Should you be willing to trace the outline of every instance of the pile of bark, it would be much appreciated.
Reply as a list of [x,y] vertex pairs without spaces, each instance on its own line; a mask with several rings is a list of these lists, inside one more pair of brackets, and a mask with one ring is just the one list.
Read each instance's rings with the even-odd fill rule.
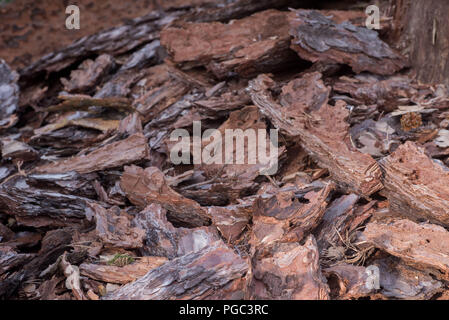
[[[16,72],[0,59],[0,297],[14,299],[417,299],[445,298],[448,292],[449,270],[449,168],[449,94],[445,86],[419,84],[409,76],[407,60],[379,37],[378,31],[366,29],[364,11],[289,9],[290,1],[268,1],[236,0],[202,4],[168,12],[156,11],[117,27],[81,39]],[[273,175],[261,175],[261,164],[173,164],[169,157],[174,144],[169,135],[176,129],[192,130],[193,121],[201,121],[203,133],[206,129],[279,130],[278,171]],[[380,33],[386,35],[392,26],[383,18]]]

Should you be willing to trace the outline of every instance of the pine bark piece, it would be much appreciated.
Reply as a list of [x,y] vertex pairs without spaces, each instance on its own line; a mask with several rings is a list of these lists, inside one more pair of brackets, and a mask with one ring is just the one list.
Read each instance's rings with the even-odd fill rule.
[[68,92],[84,92],[93,88],[98,85],[102,78],[110,72],[114,68],[115,64],[114,60],[112,56],[106,54],[102,54],[94,60],[87,59],[81,63],[77,70],[72,71],[70,76],[70,80],[61,77],[61,82],[64,86],[64,90]]
[[41,234],[36,232],[27,231],[23,231],[16,234],[15,234],[14,238],[8,241],[4,241],[0,243],[0,247],[1,247],[5,246],[13,248],[15,250],[19,249],[20,250],[24,250],[37,246],[40,242],[42,238]]
[[328,197],[335,186],[332,182],[320,188],[316,188],[310,191],[304,188],[304,191],[300,189],[287,190],[290,188],[285,188],[271,196],[265,194],[259,197],[255,202],[253,207],[255,219],[258,217],[269,217],[274,218],[279,221],[286,221],[289,227],[300,227],[304,234],[315,228],[321,221],[328,203]]
[[417,92],[411,85],[411,80],[407,77],[399,76],[395,76],[382,80],[373,76],[364,76],[360,75],[355,78],[351,78],[344,76],[339,78],[339,80],[332,86],[334,91],[341,93],[346,93],[356,100],[357,104],[371,105],[375,104],[380,108],[389,112],[397,109],[397,106],[405,104],[404,98],[410,98]]
[[432,276],[425,272],[420,271],[410,267],[405,264],[398,259],[392,256],[385,258],[373,261],[372,265],[379,267],[379,277],[381,290],[380,293],[385,297],[389,299],[422,300],[429,300],[437,294],[443,291],[444,286],[442,282],[435,280]]
[[34,258],[35,254],[18,253],[10,247],[4,246],[0,246],[0,276],[9,271],[22,266]]
[[[234,202],[250,190],[254,190],[258,184],[254,181],[258,176],[266,174],[272,174],[276,172],[279,156],[286,150],[274,145],[270,139],[270,133],[266,133],[265,140],[267,160],[262,162],[258,154],[257,146],[260,142],[258,136],[259,130],[266,130],[266,125],[257,107],[255,106],[247,106],[239,110],[235,111],[230,114],[228,119],[217,130],[221,133],[222,140],[215,140],[204,139],[202,146],[202,150],[221,150],[214,153],[221,155],[218,164],[212,163],[207,165],[203,158],[203,163],[195,165],[195,169],[202,172],[205,178],[209,183],[202,184],[200,188],[191,190],[188,196],[193,198],[196,190],[198,194],[207,193],[205,196],[217,193],[226,198],[230,203]],[[242,130],[245,134],[247,130],[253,130],[256,144],[248,143],[244,143],[239,147],[232,148],[231,152],[226,150],[225,142],[226,130]],[[255,155],[254,163],[249,163],[250,155]],[[232,163],[228,164],[226,159],[231,159]],[[276,155],[274,152],[274,148],[278,148]],[[240,142],[236,142],[237,147]]]
[[341,264],[333,266],[324,270],[330,284],[333,298],[341,300],[354,299],[369,297],[376,299],[380,298],[385,299],[424,300],[430,299],[443,290],[443,283],[434,279],[425,272],[419,271],[406,265],[397,258],[390,256],[389,257],[374,260],[370,265],[379,268],[379,290],[369,286],[372,280],[368,277],[373,273],[365,267],[346,264]]
[[360,241],[370,244],[395,256],[401,259],[408,264],[420,270],[427,270],[436,272],[436,275],[447,280],[449,271],[449,232],[442,227],[437,225],[425,223],[420,224],[404,219],[394,219],[390,221],[379,221],[368,223],[365,230],[360,236]]
[[390,203],[390,207],[391,211],[399,213],[406,217],[416,220],[428,219],[430,222],[449,226],[449,173],[444,168],[427,156],[424,149],[418,146],[414,142],[408,141],[396,149],[397,150],[379,162],[385,172],[384,182],[386,195]]
[[19,117],[15,113],[19,107],[19,97],[20,89],[18,84],[19,76],[17,72],[13,71],[3,59],[0,59],[0,130],[9,128],[15,125],[19,121]]
[[340,264],[324,269],[323,272],[327,277],[331,290],[332,298],[336,298],[341,300],[354,299],[371,296],[376,290],[375,288],[371,288],[367,285],[369,280],[370,273],[362,266],[356,266],[348,264]]
[[[66,251],[70,250],[70,245],[72,241],[72,236],[74,231],[73,228],[66,228],[62,229],[57,229],[46,232],[41,244],[41,248],[34,258],[23,267],[24,275],[23,280],[30,278],[34,278],[51,265],[55,264],[56,270],[59,265],[60,258]],[[58,265],[54,263],[58,261]]]
[[39,153],[31,147],[25,143],[18,141],[10,139],[5,139],[1,141],[2,146],[1,149],[1,154],[3,159],[12,158],[13,162],[22,161],[24,162],[36,160],[39,158]]
[[159,203],[165,210],[169,211],[168,217],[170,221],[186,226],[192,227],[196,227],[210,224],[210,218],[206,211],[196,202],[182,196],[169,187],[164,175],[157,167],[150,167],[145,169],[135,166],[125,166],[125,170],[121,178],[120,183],[121,188],[126,194],[129,200],[137,206],[142,208],[152,203]]
[[125,164],[132,163],[147,158],[149,153],[148,145],[146,139],[142,133],[137,133],[127,138],[116,142],[114,142],[99,148],[84,156],[77,156],[57,162],[41,166],[36,168],[34,172],[43,173],[64,173],[70,171],[75,171],[79,173],[86,173],[103,170],[108,168],[119,167]]
[[[326,208],[329,194],[334,188],[334,184],[330,183],[322,186],[309,186],[301,189],[289,187],[285,187],[273,194],[267,193],[260,195],[254,205],[253,225],[249,242],[251,246],[252,262],[252,276],[249,296],[253,299],[328,299],[329,289],[319,267],[319,253],[315,238],[310,234],[302,247],[299,243],[306,235],[319,224]],[[301,198],[300,202],[295,198]]]
[[359,198],[356,194],[351,194],[347,195],[344,195],[334,200],[329,206],[326,210],[323,216],[323,220],[319,227],[314,232],[317,238],[318,245],[320,249],[320,252],[324,252],[322,250],[327,248],[338,240],[336,232],[334,232],[335,229],[341,232],[340,227],[349,216],[351,216],[354,210],[354,207]]
[[318,163],[322,167],[328,169],[331,176],[342,186],[364,196],[368,196],[383,188],[381,180],[381,171],[376,161],[369,155],[358,152],[351,144],[349,134],[349,124],[345,121],[349,114],[344,102],[338,100],[335,106],[328,105],[329,88],[325,87],[319,72],[305,74],[300,78],[291,81],[283,87],[278,103],[269,91],[275,84],[271,78],[264,74],[251,81],[249,87],[251,98],[261,111],[265,115],[272,121],[273,125],[286,135],[294,139],[299,138],[302,146]]
[[19,87],[17,83],[19,76],[15,71],[11,70],[7,63],[2,59],[0,59],[0,126],[6,125],[10,116],[12,116],[18,107],[19,99]]
[[127,284],[105,298],[107,300],[140,300],[205,299],[214,295],[234,280],[242,278],[248,270],[248,266],[247,262],[236,254],[221,241],[217,241],[210,246],[204,248],[197,252],[188,254],[170,261],[159,267],[150,271],[144,276],[134,282]]
[[60,112],[65,111],[73,111],[84,110],[88,111],[92,107],[94,106],[114,109],[125,112],[135,112],[134,108],[130,105],[130,101],[128,99],[120,97],[112,97],[104,98],[92,97],[88,95],[80,94],[75,94],[71,95],[61,95],[57,98],[63,100],[60,104],[53,106],[48,107],[46,111]]
[[295,58],[289,48],[290,38],[288,32],[288,13],[281,12],[276,10],[267,10],[227,24],[217,22],[205,23],[186,23],[178,27],[171,27],[164,29],[161,33],[161,44],[165,46],[171,55],[175,63],[186,68],[197,66],[205,66],[218,78],[224,78],[235,73],[247,78],[259,72],[269,72],[276,69],[279,65],[286,64]]
[[208,212],[211,217],[214,226],[216,226],[220,233],[225,239],[231,243],[234,243],[234,241],[238,240],[248,225],[252,212],[252,201],[236,205],[229,205],[225,207],[214,206],[208,207]]
[[319,261],[319,254],[315,239],[311,234],[303,246],[293,243],[284,246],[278,249],[272,256],[260,259],[253,268],[254,277],[251,286],[252,298],[257,299],[272,299],[313,300],[325,300],[329,299],[329,288],[324,277],[322,276]]
[[292,0],[235,0],[231,2],[225,1],[213,1],[218,6],[210,8],[206,7],[199,10],[193,10],[182,17],[188,21],[204,22],[223,21],[223,22],[244,17],[256,12],[272,8],[284,8],[289,6],[298,5],[298,1]]
[[301,58],[313,62],[338,63],[347,64],[357,73],[368,71],[376,74],[387,75],[393,74],[407,66],[407,61],[398,53],[393,50],[385,43],[379,39],[376,31],[368,29],[364,27],[357,27],[348,22],[337,24],[317,11],[295,10],[296,17],[291,20],[291,28],[290,33],[293,37],[291,48],[296,51]]
[[66,194],[62,191],[56,191],[32,185],[30,180],[23,176],[15,176],[0,185],[0,212],[4,213],[8,215],[13,215],[19,224],[27,226],[40,227],[58,227],[78,225],[82,224],[85,217],[86,202],[87,198]]
[[146,256],[131,264],[121,267],[115,266],[86,263],[81,264],[79,268],[81,275],[86,276],[92,279],[108,283],[125,284],[134,281],[143,276],[151,270],[156,268],[167,262],[169,259],[162,257],[156,257]]
[[13,239],[15,237],[15,233],[10,229],[6,226],[1,223],[0,224],[0,243],[2,242],[6,242]]
[[141,229],[145,230],[146,234],[144,240],[144,244],[143,251],[145,255],[149,255],[165,257],[172,259],[176,257],[178,252],[177,241],[177,232],[175,227],[167,220],[166,211],[160,204],[152,203],[145,208],[135,216],[134,224]]
[[143,115],[143,122],[146,123],[156,117],[174,103],[182,98],[189,90],[189,86],[182,82],[170,76],[169,68],[167,64],[161,64],[147,69],[144,76],[141,81],[146,83],[143,86],[137,85],[133,88],[136,98],[134,98],[133,105],[139,113]]
[[143,229],[135,227],[131,227],[131,218],[123,211],[122,211],[117,207],[113,207],[109,209],[106,209],[95,203],[89,203],[88,209],[85,214],[90,221],[95,216],[96,226],[96,231],[98,236],[106,247],[115,247],[129,249],[141,248],[143,245],[143,240],[146,232]]
[[303,188],[291,187],[285,187],[279,190],[264,193],[257,198],[253,206],[254,214],[249,243],[251,247],[253,258],[256,262],[261,257],[271,256],[276,252],[277,248],[281,246],[285,243],[298,243],[313,229],[319,224],[327,206],[330,193],[334,187],[332,183],[316,186],[307,186]]
[[152,203],[136,215],[133,221],[134,225],[144,230],[146,234],[142,251],[146,255],[150,255],[166,257],[172,259],[189,253],[198,251],[216,241],[220,239],[217,230],[212,226],[192,228],[176,228],[168,221],[166,216],[167,212],[162,208],[160,204]]

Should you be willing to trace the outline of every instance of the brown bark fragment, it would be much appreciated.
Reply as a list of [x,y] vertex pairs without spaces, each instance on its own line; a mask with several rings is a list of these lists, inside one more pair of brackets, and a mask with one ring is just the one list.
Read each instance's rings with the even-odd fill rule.
[[408,140],[406,143],[397,148],[397,150],[386,158],[382,159],[380,163],[385,173],[384,181],[385,187],[384,191],[390,203],[390,209],[404,216],[417,220],[427,219],[432,222],[445,225],[449,225],[449,173],[440,165],[427,156],[423,148]]
[[32,185],[32,180],[23,176],[18,175],[4,182],[0,186],[0,212],[13,215],[20,225],[39,227],[47,226],[58,227],[78,225],[82,224],[85,217],[86,202],[88,199],[81,196],[67,194],[62,190],[50,190]]
[[182,196],[170,188],[162,172],[158,169],[154,167],[150,167],[145,169],[135,166],[126,166],[125,171],[122,176],[120,182],[121,189],[125,192],[129,200],[134,204],[142,208],[152,203],[159,203],[165,210],[169,211],[169,220],[181,224],[188,226],[195,227],[209,224],[210,220],[209,216],[205,210],[199,204],[192,200]]
[[280,248],[271,257],[261,257],[253,268],[254,277],[251,286],[251,294],[253,299],[281,299],[304,300],[324,300],[329,299],[329,288],[324,277],[321,274],[321,270],[319,264],[319,254],[316,242],[313,236],[309,236],[303,246],[296,243],[291,243]]
[[[266,194],[261,196],[254,205],[255,211],[250,242],[252,255],[252,272],[253,276],[250,287],[250,297],[256,299],[328,299],[329,289],[319,267],[319,254],[315,239],[311,234],[302,247],[299,243],[307,233],[318,225],[327,205],[327,198],[334,185],[328,184],[321,188],[284,191],[279,191],[273,195]],[[292,201],[295,197],[302,198],[301,203],[296,199]]]
[[144,276],[147,272],[160,266],[168,261],[166,258],[160,257],[144,257],[133,263],[122,267],[106,265],[102,265],[89,263],[84,263],[79,266],[81,275],[86,276],[92,279],[108,283],[125,284],[136,280],[139,278]]
[[97,204],[93,203],[89,203],[89,206],[86,215],[90,221],[95,216],[97,234],[105,246],[110,246],[128,249],[135,248],[141,248],[143,245],[143,240],[145,233],[143,229],[131,227],[131,218],[117,207],[113,207],[108,210]]
[[[206,138],[202,144],[203,154],[207,147],[210,155],[214,154],[213,162],[207,165],[203,158],[203,163],[195,165],[195,169],[202,173],[207,181],[200,184],[198,188],[193,188],[189,187],[189,197],[194,198],[199,197],[202,195],[209,197],[214,193],[221,197],[225,197],[227,201],[233,203],[243,195],[255,189],[259,183],[254,182],[258,176],[266,174],[271,174],[276,171],[279,158],[286,149],[282,147],[274,146],[270,138],[271,133],[267,132],[265,137],[266,155],[267,159],[259,158],[258,144],[262,143],[258,135],[261,130],[266,130],[266,125],[262,118],[256,106],[247,106],[239,110],[230,113],[229,118],[217,130],[221,133],[222,140],[215,140],[214,136],[208,139]],[[242,141],[236,138],[235,146],[230,152],[226,150],[226,130],[242,130],[245,135],[250,128],[248,138]],[[221,159],[217,157],[220,164],[215,164],[216,160],[214,155],[221,155]],[[274,152],[274,148],[278,148],[277,155]],[[251,133],[255,132],[254,136],[250,139]],[[254,159],[250,160],[252,156]],[[256,139],[251,141],[252,138]]]
[[204,299],[215,295],[221,288],[226,286],[234,280],[239,279],[246,274],[248,267],[247,262],[237,255],[220,241],[218,241],[197,252],[188,254],[182,257],[172,260],[157,268],[150,271],[144,276],[134,282],[128,284],[104,298],[108,300],[136,299],[139,300]]
[[102,79],[106,75],[110,72],[115,65],[113,58],[109,55],[105,54],[101,54],[95,61],[89,59],[82,62],[77,70],[72,71],[70,76],[70,80],[64,79],[66,78],[61,78],[61,82],[64,86],[65,91],[74,93],[79,92],[83,92],[91,89],[95,87]]
[[171,54],[174,62],[185,67],[204,65],[218,78],[222,78],[235,74],[246,77],[253,75],[258,72],[268,72],[277,68],[281,65],[293,60],[294,56],[289,49],[289,41],[287,13],[274,10],[267,10],[227,24],[217,22],[205,23],[186,23],[178,27],[169,27],[161,32],[161,42]]
[[341,185],[364,196],[368,196],[382,188],[380,167],[372,157],[354,150],[349,140],[349,124],[345,122],[349,112],[342,101],[338,101],[335,106],[327,105],[329,89],[323,85],[320,73],[309,73],[300,78],[291,81],[283,88],[278,102],[276,102],[269,90],[274,86],[273,80],[266,75],[260,75],[254,80],[250,82],[250,92],[253,102],[258,106],[262,113],[268,117],[276,127],[290,137],[294,138],[299,137],[301,145],[317,161],[319,165],[327,169],[333,178]]
[[324,212],[322,221],[318,227],[314,232],[321,253],[330,246],[335,244],[339,241],[338,233],[345,234],[344,232],[348,223],[354,218],[354,211],[356,202],[359,200],[359,196],[352,194],[344,195],[334,200]]
[[167,214],[166,210],[162,208],[160,204],[152,203],[134,217],[134,224],[139,227],[145,230],[146,234],[142,251],[147,255],[163,256],[172,259],[176,257],[200,250],[215,241],[219,240],[220,238],[215,227],[179,228],[175,228],[167,219]]
[[18,253],[10,247],[4,246],[0,246],[0,276],[7,272],[16,268],[21,267],[32,259],[36,255],[32,254],[26,254]]
[[415,269],[405,264],[399,259],[390,256],[390,257],[375,260],[372,264],[379,267],[380,283],[381,290],[380,293],[386,298],[404,299],[407,300],[425,300],[430,299],[443,290],[443,283],[435,279],[430,274]]
[[407,102],[404,99],[410,98],[417,91],[411,85],[409,78],[401,76],[393,76],[384,80],[380,80],[373,76],[363,76],[361,75],[356,78],[349,78],[345,76],[341,77],[333,86],[333,90],[334,90],[340,93],[348,93],[359,104],[371,105],[375,104],[380,108],[388,112],[396,109],[398,105],[403,105]]
[[172,21],[180,13],[174,12],[170,15],[162,17],[158,11],[154,11],[146,15],[130,20],[125,24],[117,27],[111,28],[89,36],[84,37],[64,48],[49,54],[29,65],[20,72],[23,77],[30,77],[41,71],[52,72],[59,71],[82,57],[86,57],[94,53],[106,53],[114,56],[122,54],[159,37],[159,31],[162,26]]
[[38,152],[28,145],[22,142],[10,139],[5,139],[1,141],[2,148],[1,149],[1,154],[2,158],[11,158],[16,164],[19,160],[23,162],[37,160],[39,156]]
[[41,173],[62,173],[70,171],[75,171],[79,173],[85,173],[103,170],[109,168],[119,167],[125,164],[132,163],[146,158],[149,152],[147,142],[142,133],[137,133],[127,138],[116,142],[114,142],[99,148],[84,156],[78,156],[65,160],[41,166],[36,168],[35,171]]
[[370,274],[365,267],[346,264],[341,264],[324,269],[323,271],[327,278],[333,298],[338,297],[338,299],[355,299],[368,296],[375,292],[375,288],[370,288],[368,285],[368,277]]
[[3,126],[8,125],[11,117],[18,107],[19,99],[19,87],[17,83],[19,76],[15,71],[11,70],[7,63],[2,59],[0,59],[0,85],[1,89],[0,96],[0,128]]
[[208,207],[208,212],[211,217],[214,226],[216,226],[222,236],[228,241],[232,243],[238,239],[247,226],[249,222],[252,212],[252,202],[248,203],[244,203],[236,205],[231,205],[224,207],[214,206]]
[[339,63],[350,65],[354,72],[359,73],[363,71],[369,71],[376,74],[389,75],[394,73],[407,66],[406,59],[392,49],[385,43],[379,39],[376,31],[368,29],[364,27],[357,27],[348,22],[337,24],[317,11],[311,11],[295,10],[296,16],[291,21],[291,28],[290,33],[294,38],[291,45],[292,49],[296,51],[301,58],[314,62]]
[[421,270],[427,270],[434,271],[437,276],[447,280],[449,272],[449,232],[440,226],[426,223],[419,224],[406,219],[395,219],[391,221],[379,221],[369,223],[364,231],[361,235],[360,240],[385,251],[392,255],[402,259],[406,263]]

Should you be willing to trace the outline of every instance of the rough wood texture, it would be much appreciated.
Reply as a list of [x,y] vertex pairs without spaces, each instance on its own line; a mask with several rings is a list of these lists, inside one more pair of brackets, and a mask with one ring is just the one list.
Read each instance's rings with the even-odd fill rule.
[[398,105],[405,104],[407,100],[405,99],[411,97],[416,90],[411,86],[411,82],[408,77],[398,76],[393,76],[383,80],[373,76],[359,75],[355,78],[351,78],[344,76],[339,78],[339,80],[333,86],[333,90],[334,90],[340,93],[347,93],[353,98],[354,98],[357,105],[370,105],[374,104],[386,111],[392,111],[396,109]]
[[195,253],[189,254],[166,263],[158,268],[152,270],[141,278],[134,282],[127,284],[105,298],[107,300],[143,300],[188,299],[205,299],[215,294],[217,290],[244,276],[248,269],[248,265],[246,261],[237,255],[230,249],[224,245],[222,241],[218,241]]
[[272,299],[313,300],[324,300],[329,299],[329,290],[325,278],[321,275],[321,271],[319,263],[319,253],[314,236],[309,236],[303,246],[292,243],[283,245],[271,256],[265,258],[263,257],[253,265],[253,271],[254,277],[251,286],[251,294],[253,299]]
[[120,182],[121,189],[125,192],[129,200],[134,204],[142,208],[152,203],[158,203],[169,212],[169,220],[183,225],[195,227],[210,224],[210,218],[206,211],[196,202],[182,196],[169,187],[162,172],[158,169],[154,167],[150,167],[145,169],[135,166],[126,166],[125,171],[122,176]]
[[357,27],[346,21],[340,24],[338,24],[317,11],[311,11],[295,10],[296,17],[292,19],[290,33],[294,38],[291,45],[292,49],[296,51],[301,58],[314,62],[333,62],[347,64],[357,73],[364,71],[369,71],[376,74],[388,75],[393,74],[405,67],[407,63],[404,57],[394,51],[384,42],[379,39],[376,31],[368,29],[364,27]]
[[301,145],[322,167],[326,168],[339,184],[367,197],[382,188],[381,173],[379,166],[371,156],[357,152],[351,144],[348,131],[350,125],[344,120],[349,116],[344,102],[339,101],[333,107],[328,104],[329,89],[323,84],[320,73],[309,73],[300,78],[290,81],[286,86],[282,87],[282,92],[277,101],[273,97],[269,89],[274,87],[274,81],[266,75],[260,75],[254,80],[250,82],[250,94],[253,101],[259,108],[273,123],[282,132],[291,137],[299,137]]
[[232,243],[238,239],[242,234],[245,229],[248,225],[253,211],[252,208],[252,201],[248,201],[237,205],[231,205],[224,207],[214,206],[208,207],[208,212],[211,217],[213,223],[217,228],[222,236],[228,241]]
[[369,296],[374,293],[375,289],[367,286],[369,273],[367,272],[365,267],[361,266],[356,266],[348,264],[341,264],[324,269],[323,272],[328,280],[332,298],[337,297],[342,300],[351,299],[356,299]]
[[[88,154],[83,156],[78,156],[65,160],[41,166],[36,168],[35,171],[41,173],[64,173],[70,171],[75,171],[79,173],[85,173],[107,169],[121,166],[125,164],[132,163],[146,158],[149,152],[147,142],[143,134],[137,133],[125,139],[111,143],[95,150]],[[114,157],[110,157],[111,153],[115,155]]]
[[[273,195],[267,194],[262,195],[255,203],[252,229],[250,241],[252,257],[252,275],[249,296],[253,299],[328,299],[329,291],[325,280],[322,276],[319,264],[319,254],[315,239],[311,234],[306,240],[303,246],[298,244],[310,230],[316,227],[321,219],[327,204],[327,198],[334,186],[330,184],[321,187],[287,190],[280,190]],[[307,203],[301,203],[296,197]]]
[[203,249],[211,243],[220,239],[217,230],[213,227],[181,228],[175,228],[167,219],[167,214],[166,210],[162,208],[160,204],[152,203],[135,216],[133,223],[140,228],[146,231],[144,242],[144,246],[142,250],[146,255],[150,255],[166,257],[170,259]]
[[128,249],[139,248],[143,247],[143,239],[146,232],[140,228],[131,228],[131,217],[117,207],[113,207],[108,210],[97,204],[93,203],[89,203],[88,209],[86,211],[86,217],[90,220],[95,217],[96,225],[96,231],[98,236],[105,246],[115,247]]
[[[202,195],[209,197],[216,193],[218,196],[225,197],[227,201],[233,203],[244,195],[256,189],[258,185],[256,178],[265,174],[272,174],[269,172],[276,172],[279,157],[283,154],[285,148],[279,147],[277,154],[273,150],[275,147],[270,139],[270,133],[267,133],[265,138],[266,154],[266,159],[261,159],[258,154],[258,144],[263,145],[259,137],[253,136],[257,139],[256,143],[250,143],[244,142],[241,151],[236,148],[230,154],[226,149],[226,143],[219,140],[217,142],[213,136],[202,143],[203,150],[208,149],[210,154],[215,153],[210,163],[203,163],[195,166],[196,170],[204,175],[207,180],[197,188],[189,188],[189,197],[196,200]],[[226,130],[240,130],[247,132],[246,130],[266,130],[266,124],[259,111],[256,106],[246,106],[240,110],[234,111],[229,114],[229,118],[218,129],[224,138],[226,134]],[[249,160],[252,155],[255,157],[252,164]]]
[[0,246],[0,276],[9,271],[18,268],[22,267],[26,263],[28,262],[36,255],[32,254],[26,254],[18,253],[11,248],[6,246]]
[[362,266],[356,266],[348,264],[341,264],[333,266],[324,270],[331,290],[332,298],[337,297],[342,300],[363,298],[369,297],[372,299],[396,299],[417,300],[430,299],[442,291],[442,282],[434,279],[430,275],[425,272],[419,271],[408,266],[395,257],[390,256],[385,258],[375,259],[369,266],[379,267],[379,289],[375,289],[370,282],[369,276],[372,274],[370,270]]
[[439,293],[443,291],[443,282],[437,280],[431,275],[426,272],[419,271],[405,264],[400,259],[390,256],[388,257],[374,260],[372,264],[379,267],[381,294],[386,298],[419,300],[432,299]]
[[85,217],[86,201],[89,199],[73,195],[67,194],[62,190],[56,191],[32,185],[30,180],[25,177],[19,175],[13,177],[0,185],[0,212],[14,216],[20,224],[27,226],[41,227],[46,226],[58,227],[82,224]]
[[216,22],[206,23],[188,23],[179,27],[169,27],[161,32],[161,44],[165,46],[172,56],[175,63],[188,67],[204,65],[220,79],[235,74],[247,77],[253,75],[257,72],[268,72],[294,59],[294,55],[289,49],[289,41],[287,13],[274,10],[269,10],[226,24]]
[[[257,198],[253,207],[254,210],[253,215],[255,219],[264,217],[269,218],[273,218],[279,221],[284,221],[287,227],[298,227],[305,234],[316,227],[321,220],[325,211],[328,197],[336,185],[330,183],[323,186],[316,187],[294,188],[285,187],[273,194],[264,194]],[[263,238],[260,243],[264,243]]]
[[18,107],[19,99],[19,87],[17,83],[19,76],[15,71],[11,70],[7,63],[4,60],[0,59],[0,128],[6,125],[10,122],[10,118]]
[[402,52],[410,57],[411,66],[416,70],[419,80],[426,83],[444,83],[449,86],[449,80],[447,76],[449,73],[449,40],[447,36],[449,32],[449,23],[447,17],[447,13],[449,10],[449,4],[447,1],[435,0],[392,0],[391,2],[394,6],[392,12],[394,19],[394,33],[391,39],[391,43],[396,45]]
[[115,63],[113,57],[107,54],[103,54],[94,60],[84,60],[80,65],[77,70],[72,71],[70,75],[70,79],[61,78],[61,82],[64,86],[65,91],[74,93],[78,92],[82,92],[90,90],[100,83],[105,76],[115,67]]
[[405,262],[421,270],[426,270],[433,271],[435,275],[444,279],[448,279],[449,265],[449,232],[440,226],[426,223],[419,224],[406,219],[396,219],[398,220],[372,222],[368,224],[360,237],[360,241],[370,244],[387,252],[392,255],[400,258]]
[[384,191],[390,203],[391,210],[404,216],[419,220],[427,219],[432,222],[449,226],[449,173],[440,165],[427,156],[423,148],[408,140],[406,143],[397,148],[395,152],[383,159],[380,163],[385,173],[384,181],[385,187]]
[[151,270],[156,268],[162,265],[168,261],[168,259],[161,257],[156,257],[146,256],[131,264],[120,267],[119,266],[105,265],[86,263],[81,264],[79,268],[81,275],[83,275],[96,280],[109,283],[124,284],[134,281],[143,276]]

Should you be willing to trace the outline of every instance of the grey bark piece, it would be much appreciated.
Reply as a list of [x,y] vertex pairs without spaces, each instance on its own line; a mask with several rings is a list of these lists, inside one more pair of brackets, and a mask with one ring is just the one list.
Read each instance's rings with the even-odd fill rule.
[[6,62],[2,59],[0,59],[0,127],[5,120],[15,112],[18,106],[19,100],[19,87],[17,83],[19,76],[16,72],[10,69]]
[[248,266],[247,262],[236,254],[221,241],[217,241],[211,245],[197,252],[188,254],[173,260],[149,272],[141,278],[122,287],[113,293],[105,297],[105,300],[151,300],[194,299],[206,299],[234,280],[239,279],[245,275],[248,270]]

